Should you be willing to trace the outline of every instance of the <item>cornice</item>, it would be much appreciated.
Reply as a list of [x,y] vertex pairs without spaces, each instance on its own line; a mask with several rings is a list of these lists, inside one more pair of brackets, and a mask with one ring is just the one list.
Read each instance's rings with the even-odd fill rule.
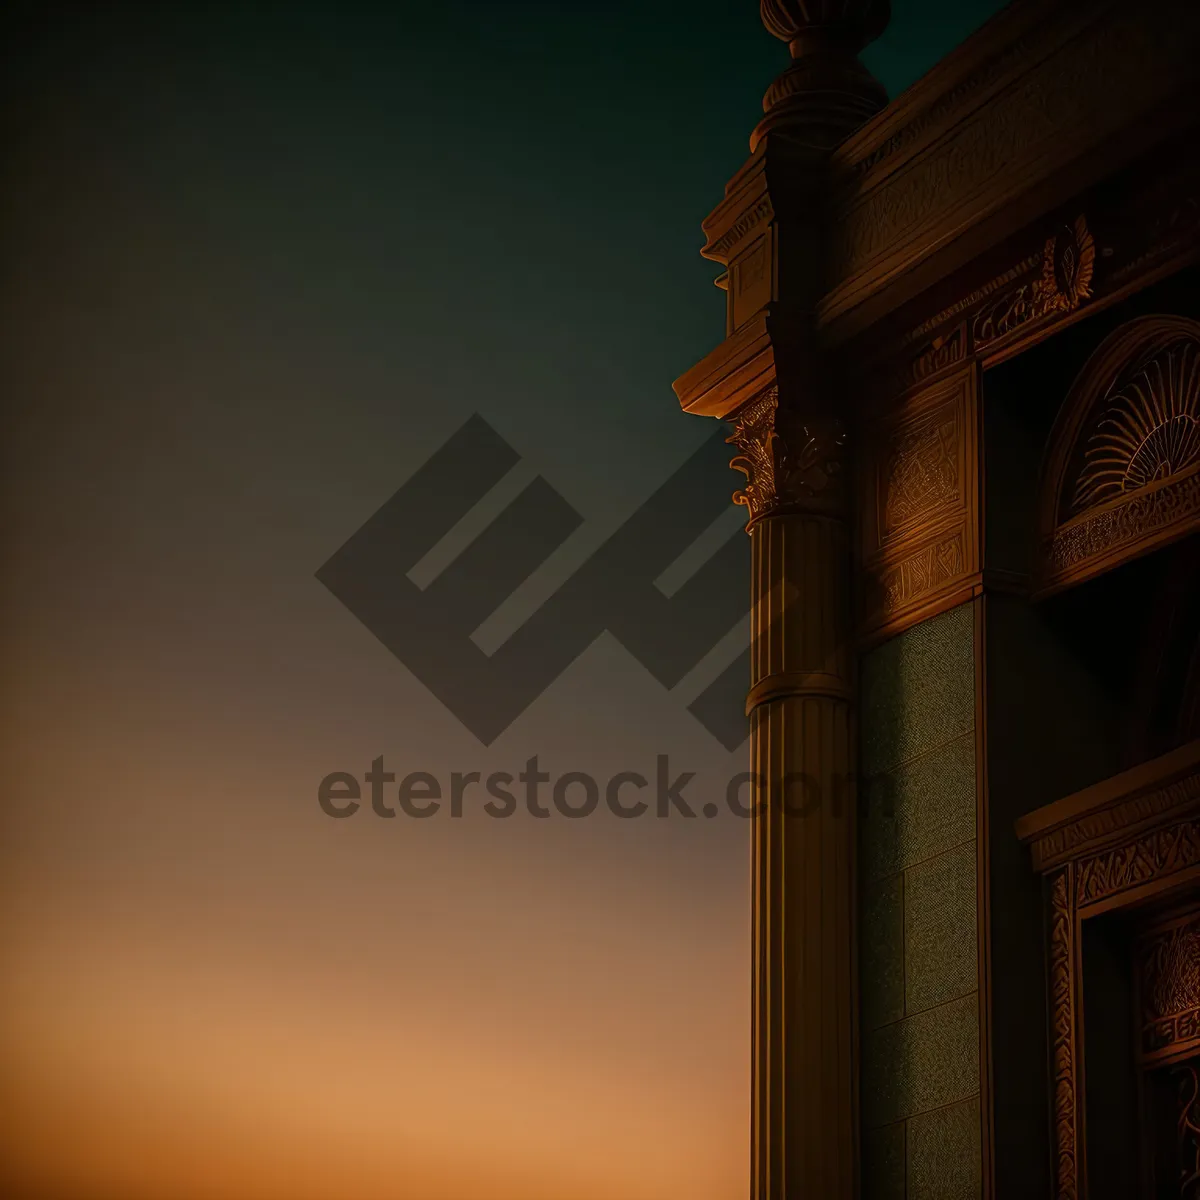
[[835,151],[838,185],[826,288],[818,313],[827,343],[841,343],[1104,176],[1119,170],[1159,141],[1191,125],[1200,113],[1194,65],[1200,57],[1200,5],[1191,0],[1064,0],[1051,6],[1040,0],[1017,0]]
[[1172,822],[1200,810],[1200,740],[1194,740],[1163,756],[1133,768],[1022,817],[1016,823],[1017,838],[1031,846],[1035,869],[1044,872],[1070,860],[1078,860],[1113,843],[1126,841],[1137,833]]
[[732,249],[756,227],[772,220],[774,212],[765,177],[765,145],[755,151],[726,187],[724,199],[701,225],[707,241],[701,252],[703,257],[727,266]]
[[764,311],[720,344],[673,384],[682,409],[690,414],[725,419],[738,410],[775,380],[775,361],[773,343],[769,333],[767,313]]
[[1001,10],[851,136],[833,153],[834,166],[844,185],[867,190],[965,116],[987,102],[998,86],[1007,83],[1036,57],[1045,57],[1054,47],[1046,38],[1046,4],[1017,2]]

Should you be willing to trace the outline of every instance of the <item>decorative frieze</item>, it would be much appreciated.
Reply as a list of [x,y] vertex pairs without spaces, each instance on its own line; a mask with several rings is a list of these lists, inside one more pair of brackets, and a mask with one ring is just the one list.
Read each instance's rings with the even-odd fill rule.
[[1138,839],[1081,860],[1076,873],[1077,887],[1076,903],[1081,907],[1109,900],[1121,893],[1200,865],[1200,823],[1194,816],[1176,825],[1150,832]]
[[[833,242],[830,291],[822,305],[822,322],[852,329],[855,309],[873,294],[912,276],[913,268],[946,245],[945,231],[968,229],[1045,182],[1070,159],[1103,145],[1106,138],[1191,87],[1195,57],[1200,50],[1200,8],[1161,0],[1148,0],[1142,5],[1065,6],[1037,31],[1038,44],[1049,51],[1041,56],[1013,52],[1028,33],[1018,16],[997,23],[993,54],[981,54],[973,70],[932,101],[910,100],[912,132],[901,125],[873,147],[868,129],[848,149],[851,180]],[[1113,145],[1111,157],[1133,158],[1136,145]],[[929,121],[939,126],[936,144],[927,150]],[[1153,127],[1167,137],[1170,128],[1161,121]],[[867,165],[862,175],[855,170],[853,160]],[[940,81],[932,77],[926,86],[934,90]]]
[[975,268],[961,272],[963,293],[931,310],[915,302],[892,316],[849,356],[847,365],[878,406],[971,359],[993,360],[1016,352],[1031,340],[1045,337],[1084,308],[1109,301],[1139,282],[1200,254],[1200,167],[1183,142],[1151,163],[1138,164],[1080,197],[1072,210],[1054,216],[1010,242],[1011,258],[974,275]]
[[975,317],[971,325],[973,347],[976,352],[985,350],[1022,327],[1054,315],[1072,312],[1090,296],[1095,260],[1095,243],[1084,216],[1080,215],[1073,224],[1048,238],[1043,248],[1040,274],[1005,293],[998,299],[987,304]]

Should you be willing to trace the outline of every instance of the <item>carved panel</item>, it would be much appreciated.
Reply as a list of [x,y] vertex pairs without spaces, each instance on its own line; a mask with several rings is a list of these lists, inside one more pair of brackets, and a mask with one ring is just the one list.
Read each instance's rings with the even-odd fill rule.
[[1174,825],[1153,831],[1134,841],[1082,859],[1077,865],[1077,904],[1082,907],[1099,903],[1143,884],[1157,882],[1200,864],[1200,823],[1193,818]]
[[1054,1138],[1054,1175],[1056,1200],[1075,1200],[1079,1193],[1077,1164],[1078,1124],[1076,1049],[1077,976],[1076,967],[1076,917],[1072,900],[1071,871],[1069,865],[1053,877],[1050,884],[1050,920],[1048,966],[1050,1013],[1050,1045]]
[[929,418],[922,421],[898,438],[885,454],[881,465],[883,476],[878,482],[881,503],[880,536],[885,544],[901,530],[961,501],[960,443],[957,406],[952,399]]
[[1039,590],[1046,593],[1085,579],[1200,527],[1200,322],[1178,317],[1148,317],[1129,322],[1109,336],[1091,357],[1070,390],[1052,434],[1043,476],[1040,516]]
[[891,628],[907,614],[924,608],[930,600],[961,586],[977,568],[976,393],[974,371],[968,370],[917,395],[900,411],[875,425],[865,451],[862,535],[865,587],[864,606],[867,629]]
[[944,539],[927,546],[912,556],[886,569],[879,581],[882,606],[885,611],[898,612],[912,601],[935,592],[939,587],[960,577],[964,572],[963,535],[960,530]]
[[1200,911],[1194,911],[1145,931],[1135,949],[1136,978],[1138,987],[1139,1051],[1142,1061],[1148,1064],[1193,1054],[1200,1049]]
[[728,295],[730,332],[737,330],[771,301],[774,283],[773,274],[773,252],[774,238],[772,229],[768,228],[762,235],[757,237],[730,262]]

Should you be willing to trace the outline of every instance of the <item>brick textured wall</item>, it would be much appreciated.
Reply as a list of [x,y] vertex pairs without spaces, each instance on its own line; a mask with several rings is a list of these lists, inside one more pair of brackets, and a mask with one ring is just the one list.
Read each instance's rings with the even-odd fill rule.
[[860,984],[862,1039],[863,1200],[977,1200],[981,1193],[981,1164],[976,871],[975,668],[972,604],[966,604],[914,627],[866,655],[862,667],[861,765],[864,781],[860,827]]

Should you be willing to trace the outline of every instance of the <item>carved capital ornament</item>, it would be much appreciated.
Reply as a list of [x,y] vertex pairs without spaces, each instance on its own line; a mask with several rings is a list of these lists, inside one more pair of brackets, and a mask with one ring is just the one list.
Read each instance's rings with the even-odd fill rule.
[[726,441],[740,451],[729,464],[747,476],[746,486],[733,493],[733,503],[745,506],[749,511],[748,529],[761,518],[783,512],[809,511],[823,513],[840,512],[844,498],[846,432],[837,417],[798,418],[780,409],[778,387],[772,385],[733,416],[734,431]]

